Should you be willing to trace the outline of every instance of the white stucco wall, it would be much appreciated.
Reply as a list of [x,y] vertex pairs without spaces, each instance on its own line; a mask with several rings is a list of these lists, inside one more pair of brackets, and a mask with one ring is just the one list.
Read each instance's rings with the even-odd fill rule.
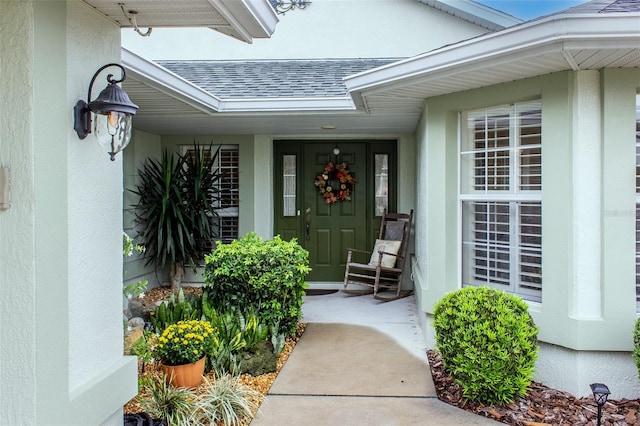
[[[69,114],[65,114],[67,118],[66,130],[70,137],[67,155],[68,222],[69,266],[69,348],[70,388],[72,392],[104,369],[105,365],[122,355],[122,329],[114,326],[122,324],[122,316],[117,308],[121,300],[121,293],[116,291],[122,275],[122,238],[119,232],[122,228],[122,156],[117,156],[114,162],[109,161],[108,155],[91,134],[84,140],[75,139]],[[73,104],[75,99],[84,98],[92,75],[101,66],[109,62],[119,62],[119,44],[118,29],[87,7],[71,2],[68,7],[67,58],[68,104]],[[119,68],[111,68],[96,79],[93,90],[93,98],[107,85],[106,73],[120,74]],[[91,54],[87,55],[87,47],[91,48]]]
[[[8,210],[0,210],[0,315],[0,410],[0,424],[17,424],[17,418],[24,424],[34,424],[36,419],[36,363],[35,340],[36,319],[34,313],[36,296],[34,250],[34,200],[33,147],[31,142],[33,138],[33,11],[30,3],[1,0],[0,5],[0,91],[2,99],[0,103],[0,167],[9,167],[11,174],[10,196],[12,205]],[[19,110],[20,118],[15,119]]]
[[255,39],[252,45],[242,43],[209,29],[175,29],[155,28],[151,37],[142,38],[131,29],[124,29],[122,37],[124,47],[146,58],[154,60],[166,59],[185,60],[208,59],[233,59],[356,58],[407,57],[416,55],[453,42],[469,38],[489,31],[413,0],[314,0],[306,9],[287,12],[284,16],[280,15],[276,30],[270,39]]
[[0,212],[0,273],[3,289],[0,299],[0,331],[2,339],[0,369],[0,424],[122,424],[122,405],[137,392],[136,359],[122,357],[121,277],[122,181],[121,161],[112,164],[91,138],[81,142],[73,131],[72,109],[77,100],[85,97],[92,74],[102,63],[119,61],[119,29],[100,17],[82,1],[1,1],[0,6],[0,86],[3,100],[0,109],[3,124],[0,136],[0,163],[12,170],[12,208]]

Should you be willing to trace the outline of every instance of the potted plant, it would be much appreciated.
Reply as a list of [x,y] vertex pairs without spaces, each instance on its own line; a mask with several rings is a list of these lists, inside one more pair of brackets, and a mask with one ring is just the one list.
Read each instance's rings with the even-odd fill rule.
[[206,353],[213,343],[215,338],[213,328],[208,322],[200,320],[188,320],[167,326],[158,338],[154,348],[154,357],[161,362],[160,367],[165,372],[168,382],[177,387],[197,387],[201,382],[205,367]]
[[146,264],[153,263],[158,267],[169,266],[169,277],[172,290],[178,290],[181,286],[185,264],[195,265],[204,257],[203,244],[215,237],[214,229],[211,223],[212,218],[217,215],[215,208],[219,195],[219,181],[222,175],[214,168],[219,149],[214,151],[211,146],[206,150],[195,144],[193,150],[183,155],[174,156],[165,149],[160,160],[147,159],[139,173],[139,182],[132,192],[140,198],[135,206],[136,222],[141,225],[141,239],[145,247]]

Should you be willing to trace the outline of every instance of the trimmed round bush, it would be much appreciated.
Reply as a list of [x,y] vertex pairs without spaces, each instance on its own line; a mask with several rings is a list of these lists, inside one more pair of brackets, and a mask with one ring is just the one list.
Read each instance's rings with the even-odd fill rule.
[[638,318],[635,323],[633,335],[634,346],[633,357],[634,360],[639,372],[639,378],[640,376],[640,318]]
[[465,287],[442,298],[435,306],[434,319],[437,347],[441,355],[444,366],[455,382],[460,385],[465,399],[490,404],[503,404],[511,402],[517,397],[525,395],[531,383],[538,352],[537,343],[538,330],[528,312],[528,305],[519,297],[486,287]]

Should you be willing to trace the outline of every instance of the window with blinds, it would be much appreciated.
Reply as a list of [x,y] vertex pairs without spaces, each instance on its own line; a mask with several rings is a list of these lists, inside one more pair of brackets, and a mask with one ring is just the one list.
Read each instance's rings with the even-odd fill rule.
[[636,97],[636,210],[635,233],[635,271],[636,293],[636,301],[637,311],[640,312],[640,93]]
[[[239,212],[239,150],[237,145],[221,145],[213,167],[222,175],[219,181],[219,190],[217,199],[213,201],[217,214],[211,221],[216,237],[215,239],[223,242],[229,242],[238,238]],[[193,155],[193,149],[188,146],[183,146],[182,149],[183,154]],[[214,241],[211,241],[207,248],[213,249]],[[219,148],[213,146],[214,150]],[[212,155],[209,151],[208,155]]]
[[239,151],[238,146],[224,145],[220,147],[217,162],[218,169],[221,174],[219,199],[217,203],[217,211],[218,215],[214,224],[217,230],[218,239],[224,242],[229,242],[238,238],[239,198]]
[[528,300],[540,301],[542,288],[541,171],[541,102],[530,102],[461,113],[460,152],[460,192],[462,228],[462,285],[487,285],[517,294]]

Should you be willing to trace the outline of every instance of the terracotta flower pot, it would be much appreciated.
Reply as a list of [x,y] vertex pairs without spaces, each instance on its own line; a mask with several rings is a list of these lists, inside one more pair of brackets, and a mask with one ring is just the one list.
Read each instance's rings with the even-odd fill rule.
[[204,373],[206,357],[204,357],[194,363],[172,366],[166,365],[163,363],[160,364],[161,369],[166,375],[166,381],[176,387],[194,388],[201,384],[203,375]]

